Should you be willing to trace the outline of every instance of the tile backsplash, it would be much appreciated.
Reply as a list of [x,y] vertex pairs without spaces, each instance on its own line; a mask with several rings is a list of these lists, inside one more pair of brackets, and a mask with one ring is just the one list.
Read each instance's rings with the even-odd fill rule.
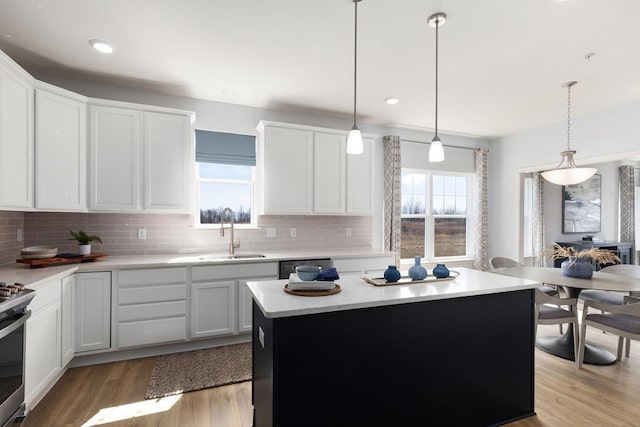
[[[224,252],[228,251],[229,237],[228,231],[221,238],[219,228],[212,229],[194,228],[191,215],[167,214],[66,213],[19,213],[11,212],[0,215],[0,248],[3,263],[14,262],[22,246],[42,245],[57,246],[60,252],[76,253],[76,243],[68,239],[70,230],[81,230],[100,236],[104,242],[92,250],[114,256],[125,255],[143,255],[190,252]],[[235,240],[241,244],[236,252],[263,252],[287,250],[372,247],[372,217],[332,216],[260,216],[258,220],[258,228],[240,228],[236,225]],[[24,243],[15,242],[16,228],[24,225]],[[141,227],[146,229],[146,240],[138,240],[138,231]],[[276,230],[276,237],[267,237],[267,228]],[[295,228],[295,237],[293,237],[291,228]]]

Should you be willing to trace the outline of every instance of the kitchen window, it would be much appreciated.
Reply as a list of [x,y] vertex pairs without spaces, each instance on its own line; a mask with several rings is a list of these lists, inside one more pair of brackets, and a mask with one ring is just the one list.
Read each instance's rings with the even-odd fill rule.
[[253,214],[253,195],[255,168],[255,137],[251,136],[208,131],[196,130],[197,207],[196,217],[198,225],[221,224],[221,213],[226,207],[230,207],[234,214],[234,223],[239,224],[254,224],[255,220]]
[[472,174],[423,171],[402,168],[401,180],[401,259],[410,259],[418,255],[428,260],[467,259],[471,257],[471,220],[470,209],[472,205]]

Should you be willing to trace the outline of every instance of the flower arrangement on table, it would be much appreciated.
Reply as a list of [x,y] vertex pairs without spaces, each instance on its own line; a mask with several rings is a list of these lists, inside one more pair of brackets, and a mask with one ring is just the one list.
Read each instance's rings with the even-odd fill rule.
[[586,278],[591,278],[593,273],[592,261],[598,264],[613,264],[620,263],[621,260],[617,253],[611,250],[598,248],[585,249],[578,251],[572,246],[563,246],[554,242],[552,249],[545,249],[542,254],[548,256],[553,260],[569,258],[561,263],[561,267],[563,274],[571,277]]

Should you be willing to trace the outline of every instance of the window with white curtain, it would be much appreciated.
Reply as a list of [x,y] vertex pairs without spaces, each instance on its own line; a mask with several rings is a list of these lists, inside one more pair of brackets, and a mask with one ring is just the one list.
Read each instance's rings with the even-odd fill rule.
[[523,202],[523,255],[526,257],[531,257],[536,256],[534,248],[533,227],[533,209],[534,205],[533,198],[533,178],[529,176],[524,177]]

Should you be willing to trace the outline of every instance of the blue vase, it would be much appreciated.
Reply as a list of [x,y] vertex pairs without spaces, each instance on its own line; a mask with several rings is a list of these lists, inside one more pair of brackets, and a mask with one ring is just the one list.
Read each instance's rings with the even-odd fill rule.
[[437,264],[435,268],[433,270],[433,275],[437,278],[445,278],[449,276],[449,269],[444,265],[446,264]]
[[570,277],[588,279],[592,277],[593,273],[593,267],[590,258],[579,258],[569,257],[569,259],[562,262],[561,265],[561,270],[563,275]]
[[397,269],[395,265],[390,265],[386,271],[385,269],[384,276],[385,281],[390,282],[396,282],[400,279],[401,275],[400,271],[398,270]]
[[415,265],[409,268],[408,273],[409,277],[413,280],[424,280],[427,276],[427,270],[421,266],[421,256],[414,256]]

